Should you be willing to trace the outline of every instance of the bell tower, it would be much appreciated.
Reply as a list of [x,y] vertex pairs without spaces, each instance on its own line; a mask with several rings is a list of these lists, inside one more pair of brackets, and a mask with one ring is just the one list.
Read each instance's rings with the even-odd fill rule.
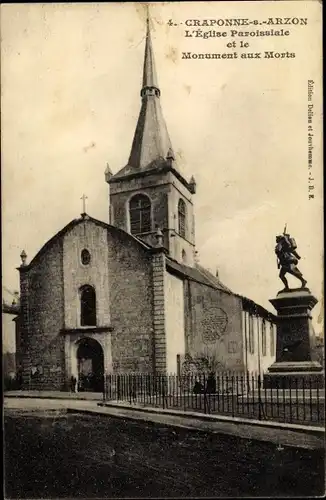
[[194,266],[195,246],[195,227],[192,196],[196,193],[196,183],[192,176],[189,183],[179,170],[161,107],[161,95],[156,72],[149,20],[147,17],[147,25],[142,87],[140,92],[141,102],[141,107],[127,165],[113,175],[108,167],[105,176],[110,188],[110,223],[132,234],[152,246],[156,245],[156,234],[158,229],[162,232],[164,246],[172,259],[190,266]]

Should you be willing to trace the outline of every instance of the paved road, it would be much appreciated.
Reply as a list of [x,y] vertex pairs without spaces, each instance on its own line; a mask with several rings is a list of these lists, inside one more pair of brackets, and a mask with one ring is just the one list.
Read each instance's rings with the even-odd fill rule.
[[[32,400],[24,403],[25,410],[19,409],[19,400],[11,400],[10,405],[16,405],[15,409],[5,409],[5,424],[6,498],[119,497],[178,497],[194,496],[198,497],[263,496],[290,496],[319,495],[323,493],[323,452],[302,450],[228,436],[165,426],[144,421],[135,421],[92,415],[65,413],[67,401],[38,402],[41,409],[36,413]],[[94,408],[94,402],[78,401],[85,409]]]
[[134,407],[126,408],[120,405],[116,407],[111,406],[105,407],[99,407],[96,401],[88,401],[69,399],[52,399],[18,398],[5,398],[4,405],[5,409],[7,408],[39,410],[56,409],[69,409],[73,411],[84,411],[113,416],[117,418],[134,419],[144,421],[150,421],[157,424],[171,425],[190,429],[194,429],[236,436],[243,438],[256,439],[283,445],[300,447],[308,449],[313,449],[324,448],[324,432],[322,428],[312,432],[310,427],[309,432],[300,430],[294,430],[295,426],[290,426],[290,429],[282,424],[275,424],[270,427],[262,425],[258,426],[252,423],[247,424],[243,423],[240,426],[239,421],[230,419],[229,417],[223,416],[216,420],[195,416],[195,414],[184,416],[182,412],[175,411],[175,412],[151,409],[152,412],[142,411]]

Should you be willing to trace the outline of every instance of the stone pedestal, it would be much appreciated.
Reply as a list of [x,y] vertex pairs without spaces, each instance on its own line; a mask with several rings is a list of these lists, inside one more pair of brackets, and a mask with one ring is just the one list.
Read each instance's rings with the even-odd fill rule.
[[311,311],[318,301],[307,288],[300,288],[287,291],[283,291],[278,293],[276,298],[270,301],[277,311],[277,331],[276,362],[268,369],[268,373],[264,377],[264,386],[272,388],[281,387],[289,388],[318,387],[323,387],[324,378],[323,369],[316,358],[315,345],[315,335],[312,323]]

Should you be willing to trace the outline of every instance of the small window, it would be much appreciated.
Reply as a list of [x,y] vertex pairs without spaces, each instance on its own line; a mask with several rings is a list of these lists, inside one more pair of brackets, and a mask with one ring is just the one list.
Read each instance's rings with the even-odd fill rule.
[[187,255],[184,249],[182,251],[182,261],[185,265],[187,262]]
[[150,199],[146,196],[142,194],[138,194],[133,197],[130,201],[129,205],[130,223],[130,230],[131,234],[139,234],[151,231],[151,204]]
[[89,251],[87,249],[83,249],[81,253],[81,260],[83,265],[87,265],[89,264],[91,260],[91,256]]
[[178,232],[181,237],[185,238],[186,236],[186,205],[183,199],[179,199],[178,206]]

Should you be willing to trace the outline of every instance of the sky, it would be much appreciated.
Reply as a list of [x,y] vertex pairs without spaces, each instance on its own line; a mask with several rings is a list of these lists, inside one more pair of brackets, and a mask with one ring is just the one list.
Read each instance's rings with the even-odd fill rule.
[[[321,4],[315,1],[258,2],[235,2],[153,3],[149,7],[156,64],[161,93],[162,108],[179,166],[187,179],[194,175],[197,183],[197,192],[194,198],[196,219],[196,244],[200,262],[214,273],[218,269],[220,280],[235,292],[249,297],[270,310],[274,310],[269,302],[281,288],[274,251],[276,235],[282,232],[285,223],[297,242],[301,269],[312,292],[319,300],[313,314],[317,334],[322,330],[323,292],[322,159]],[[109,189],[103,177],[107,162],[114,173],[126,165],[140,108],[140,92],[145,39],[145,6],[137,3],[11,4],[1,6],[2,164],[2,213],[3,285],[12,290],[20,288],[17,268],[20,264],[20,253],[24,248],[30,260],[49,238],[82,212],[81,195],[87,194],[87,214],[108,222]],[[290,31],[290,36],[258,37],[230,37],[230,27],[202,28],[228,31],[226,38],[185,37],[186,19],[209,19],[244,18],[263,20],[280,17],[308,18],[308,25],[282,26]],[[313,105],[313,169],[314,199],[308,199],[308,80],[314,80]],[[242,59],[239,55],[247,50],[254,52],[295,52],[295,58],[264,59]],[[182,59],[182,52],[198,53],[238,53],[238,59]],[[240,40],[250,43],[250,49],[239,49]],[[237,48],[227,48],[226,43],[237,42]],[[234,28],[240,31],[259,29],[252,27]],[[260,29],[281,28],[262,24]],[[300,283],[289,277],[291,287]],[[170,18],[177,26],[168,25]]]

